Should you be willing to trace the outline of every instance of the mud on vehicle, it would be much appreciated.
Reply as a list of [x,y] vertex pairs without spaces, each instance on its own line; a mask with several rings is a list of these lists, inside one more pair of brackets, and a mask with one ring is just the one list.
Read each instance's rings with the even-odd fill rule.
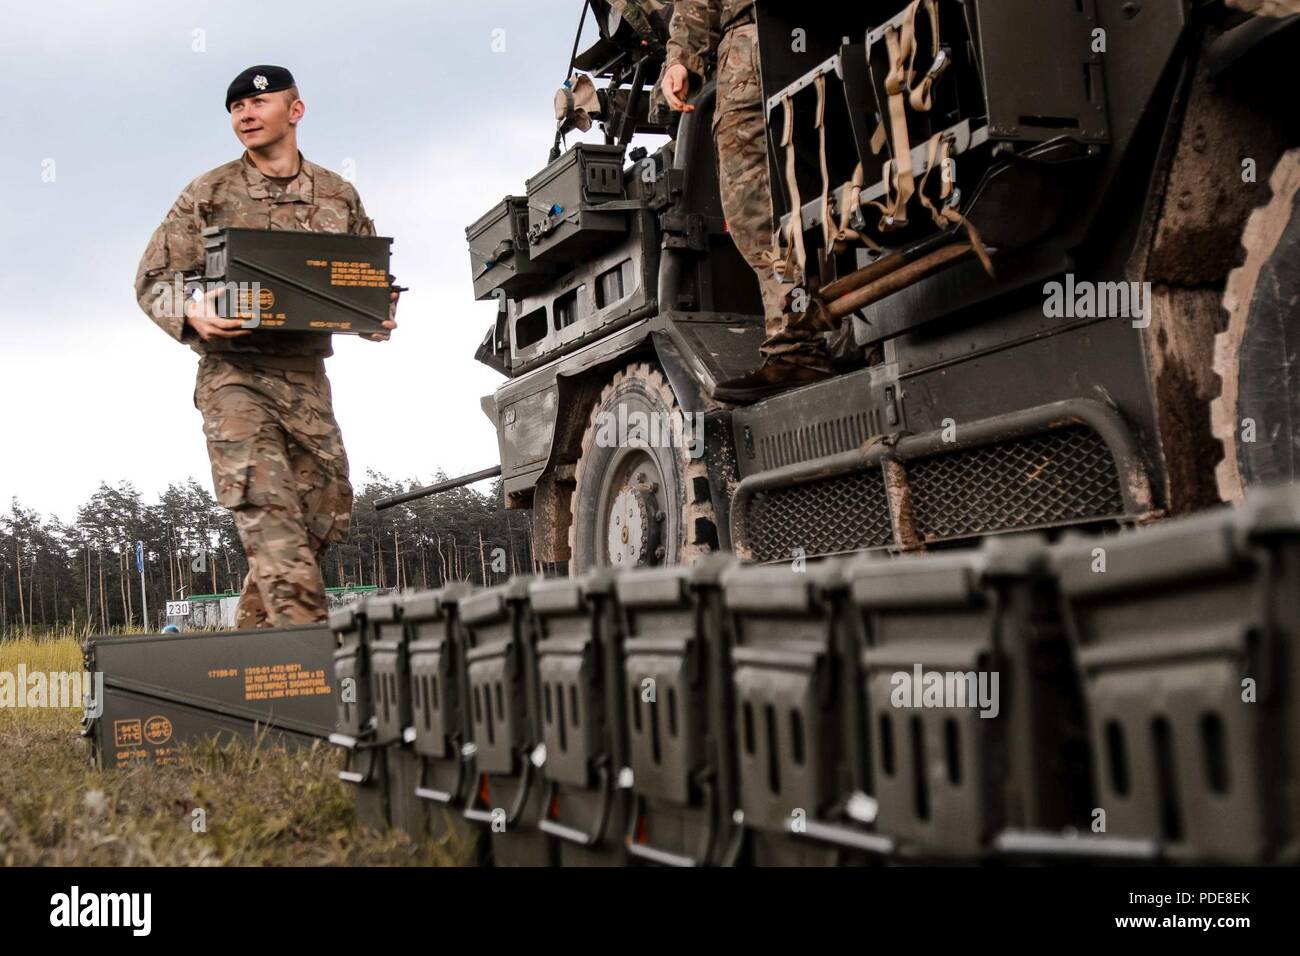
[[[1300,429],[1293,364],[1296,261],[1297,114],[1276,99],[1300,32],[1294,20],[1251,16],[1218,2],[1087,0],[952,0],[821,5],[765,0],[755,4],[779,237],[775,249],[802,298],[830,316],[837,375],[745,406],[716,399],[716,385],[758,365],[764,322],[756,280],[727,235],[718,195],[710,81],[697,95],[693,114],[649,115],[668,24],[652,21],[659,43],[648,42],[605,1],[589,4],[599,37],[573,60],[573,78],[557,99],[558,135],[550,163],[468,229],[475,296],[499,302],[498,317],[476,356],[508,377],[482,405],[497,429],[507,507],[532,509],[540,560],[554,568],[669,566],[721,548],[761,563],[876,549],[911,552],[1015,530],[1130,525],[1239,498],[1244,484],[1294,478]],[[606,140],[560,150],[560,134],[596,121]],[[669,136],[661,148],[631,147],[636,133]]]

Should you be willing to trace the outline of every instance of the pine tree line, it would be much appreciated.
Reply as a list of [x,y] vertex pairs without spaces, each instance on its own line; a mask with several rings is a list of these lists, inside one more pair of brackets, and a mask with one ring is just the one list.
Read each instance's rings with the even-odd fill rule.
[[[218,505],[207,489],[191,479],[168,487],[155,503],[149,504],[128,481],[112,485],[102,482],[69,523],[39,514],[13,499],[8,515],[0,515],[0,637],[19,631],[36,633],[69,627],[96,632],[142,623],[140,577],[136,569],[135,542],[143,541],[146,594],[150,629],[160,626],[166,602],[204,593],[238,593],[248,566],[231,513]],[[484,494],[467,487],[377,513],[374,500],[418,486],[417,480],[402,483],[368,471],[365,482],[355,489],[353,516],[347,539],[330,547],[321,568],[327,587],[374,585],[384,588],[435,588],[453,580],[492,584],[534,569],[528,513],[505,511],[498,481]]]

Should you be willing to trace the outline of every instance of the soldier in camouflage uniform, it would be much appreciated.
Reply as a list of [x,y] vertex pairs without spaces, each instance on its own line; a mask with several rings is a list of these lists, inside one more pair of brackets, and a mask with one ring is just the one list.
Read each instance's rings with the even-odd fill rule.
[[[246,71],[232,83],[226,99],[235,132],[247,150],[243,156],[195,178],[183,191],[149,241],[138,268],[134,286],[139,304],[163,330],[201,355],[193,401],[202,414],[217,501],[232,511],[249,563],[235,621],[239,628],[290,626],[324,621],[328,609],[320,564],[328,545],[346,537],[353,497],[346,454],[334,411],[323,359],[333,353],[329,335],[242,329],[240,319],[217,316],[211,294],[200,301],[176,301],[176,275],[201,270],[204,260],[201,232],[211,226],[375,235],[354,186],[338,175],[303,158],[297,148],[295,127],[304,109],[289,71],[263,65]],[[391,313],[385,328],[396,327]],[[367,337],[385,340],[386,332]]]
[[765,309],[766,337],[761,349],[765,363],[757,372],[720,385],[720,389],[739,392],[814,381],[828,375],[831,367],[817,312],[795,312],[785,303],[791,287],[778,280],[765,256],[772,247],[774,215],[767,157],[767,137],[759,68],[758,39],[751,0],[676,0],[661,85],[669,107],[686,112],[694,108],[685,101],[689,89],[704,82],[710,53],[716,51],[716,106],[713,121],[722,205],[735,245],[757,273]]

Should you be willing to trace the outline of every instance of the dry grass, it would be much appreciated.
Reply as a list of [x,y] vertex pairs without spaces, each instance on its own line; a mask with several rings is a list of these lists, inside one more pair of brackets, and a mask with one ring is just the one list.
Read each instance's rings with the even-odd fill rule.
[[[340,754],[326,745],[295,753],[278,753],[252,744],[204,745],[183,749],[177,766],[101,771],[91,766],[88,743],[80,737],[80,710],[0,708],[0,865],[453,865],[469,860],[469,847],[425,840],[418,844],[399,832],[379,834],[358,826],[351,795],[336,777]],[[81,670],[81,649],[71,635],[55,639],[0,640],[0,671],[15,672],[21,661],[29,672]],[[205,829],[198,828],[195,809],[203,810]]]

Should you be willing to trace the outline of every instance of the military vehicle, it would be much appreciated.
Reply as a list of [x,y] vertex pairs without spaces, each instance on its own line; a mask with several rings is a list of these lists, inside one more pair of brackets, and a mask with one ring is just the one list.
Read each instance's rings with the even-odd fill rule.
[[[341,713],[352,759],[373,768],[357,793],[366,817],[422,833],[481,826],[496,864],[827,864],[943,860],[1295,862],[1300,856],[1300,752],[1288,742],[1300,648],[1295,323],[1300,258],[1300,113],[1277,101],[1300,30],[1289,3],[1158,0],[926,0],[820,4],[759,0],[754,5],[777,227],[770,261],[790,283],[789,308],[818,310],[837,364],[833,378],[749,400],[725,383],[759,363],[764,327],[757,280],[733,246],[720,205],[712,127],[714,82],[693,91],[694,112],[676,116],[653,108],[672,5],[589,0],[599,38],[571,60],[549,164],[467,229],[475,295],[499,306],[476,357],[508,378],[482,405],[498,430],[501,466],[387,499],[383,507],[499,473],[508,508],[530,509],[544,575],[476,591],[454,586],[334,620],[342,645],[337,674],[373,686],[371,709]],[[566,134],[596,125],[605,140],[562,149]],[[954,704],[934,677],[966,687]],[[634,137],[667,136],[653,151]]]
[[[747,404],[726,401],[717,384],[758,365],[764,323],[756,280],[731,243],[720,205],[711,127],[713,82],[694,94],[694,113],[649,115],[672,5],[627,17],[628,4],[592,0],[597,40],[572,60],[573,77],[556,99],[560,133],[598,123],[605,140],[553,151],[550,163],[468,229],[475,296],[498,299],[499,314],[476,357],[509,377],[482,405],[497,429],[506,506],[531,509],[541,560],[577,573],[605,564],[627,567],[673,565],[722,549],[762,563],[874,549],[911,552],[1023,529],[1135,525],[1240,498],[1246,484],[1294,478],[1300,441],[1293,316],[1300,228],[1295,219],[1297,112],[1276,94],[1294,85],[1287,63],[1300,35],[1295,19],[1252,16],[1223,3],[1180,0],[940,0],[821,4],[760,0],[755,6],[779,237],[773,251],[791,279],[791,306],[821,308],[838,358],[835,378]],[[668,422],[670,440],[602,441],[602,426]],[[632,144],[637,134],[669,136],[653,153]]]

